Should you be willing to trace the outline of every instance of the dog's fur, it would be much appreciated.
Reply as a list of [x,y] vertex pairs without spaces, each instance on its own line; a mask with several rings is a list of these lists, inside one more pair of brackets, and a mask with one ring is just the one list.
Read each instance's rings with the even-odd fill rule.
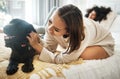
[[33,31],[34,32],[36,32],[36,30],[34,29],[32,24],[30,24],[27,22],[23,20],[19,19],[15,19],[11,20],[9,24],[5,26],[3,30],[4,30],[4,32],[7,36],[5,38],[5,45],[6,47],[10,47],[12,50],[12,52],[10,58],[9,62],[10,61],[6,71],[7,74],[10,75],[15,74],[13,73],[17,72],[18,68],[18,64],[20,63],[24,63],[24,65],[22,67],[22,71],[25,72],[32,72],[30,71],[34,70],[33,63],[32,65],[34,54],[35,56],[35,51],[30,45],[27,38],[25,37],[30,35],[28,34]]

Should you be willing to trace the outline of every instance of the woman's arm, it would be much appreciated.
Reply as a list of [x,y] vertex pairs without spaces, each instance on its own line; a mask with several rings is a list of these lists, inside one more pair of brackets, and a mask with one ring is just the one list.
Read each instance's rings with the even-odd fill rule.
[[[57,46],[55,45],[57,45],[56,41],[53,40],[53,37],[51,41],[49,38],[46,38],[45,43],[47,46],[49,46],[49,47],[45,47],[40,44],[38,38],[38,34],[33,32],[31,34],[30,32],[30,37],[27,37],[29,41],[31,46],[38,52],[40,53],[40,57],[39,55],[40,60],[47,62],[56,63],[66,63],[71,62],[77,60],[80,54],[79,52],[75,51],[70,54],[64,54],[65,51],[63,51],[59,53],[57,53],[57,54],[52,51],[57,49],[52,49],[53,48],[57,48]],[[51,37],[53,36],[50,36],[48,33],[47,37]],[[53,42],[53,47],[52,45]],[[51,48],[49,49],[47,48]]]
[[48,49],[49,51],[54,52],[56,51],[58,45],[58,41],[56,41],[55,37],[52,35],[47,31],[46,31],[45,35],[43,41],[44,39],[44,47]]

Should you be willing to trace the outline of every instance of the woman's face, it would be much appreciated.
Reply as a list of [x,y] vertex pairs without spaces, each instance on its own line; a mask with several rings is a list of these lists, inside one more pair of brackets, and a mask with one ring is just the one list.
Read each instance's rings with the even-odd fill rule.
[[66,30],[66,25],[63,19],[61,19],[57,12],[54,12],[54,13],[49,21],[48,25],[48,29],[49,33],[50,33],[55,36],[62,36],[67,33]]
[[89,14],[88,18],[93,19],[97,18],[96,17],[96,12],[94,10]]

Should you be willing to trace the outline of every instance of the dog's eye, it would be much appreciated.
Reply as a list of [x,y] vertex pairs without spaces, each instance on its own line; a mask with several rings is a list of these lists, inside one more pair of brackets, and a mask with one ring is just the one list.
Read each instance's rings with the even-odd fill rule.
[[8,40],[6,39],[11,39],[15,37],[16,36],[4,36],[4,39]]

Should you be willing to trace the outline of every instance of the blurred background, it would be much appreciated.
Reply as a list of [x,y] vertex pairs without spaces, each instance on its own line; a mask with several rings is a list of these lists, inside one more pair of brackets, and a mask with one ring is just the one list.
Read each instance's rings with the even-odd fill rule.
[[83,13],[84,16],[85,13],[87,8],[89,8],[95,5],[102,6],[100,5],[104,6],[111,7],[113,11],[117,13],[118,14],[120,14],[120,0],[0,0],[0,27],[2,27],[6,24],[13,18],[18,18],[23,19],[29,22],[38,26],[43,26],[43,28],[51,14],[55,9],[57,7],[68,4],[73,4],[80,8],[80,9]]

